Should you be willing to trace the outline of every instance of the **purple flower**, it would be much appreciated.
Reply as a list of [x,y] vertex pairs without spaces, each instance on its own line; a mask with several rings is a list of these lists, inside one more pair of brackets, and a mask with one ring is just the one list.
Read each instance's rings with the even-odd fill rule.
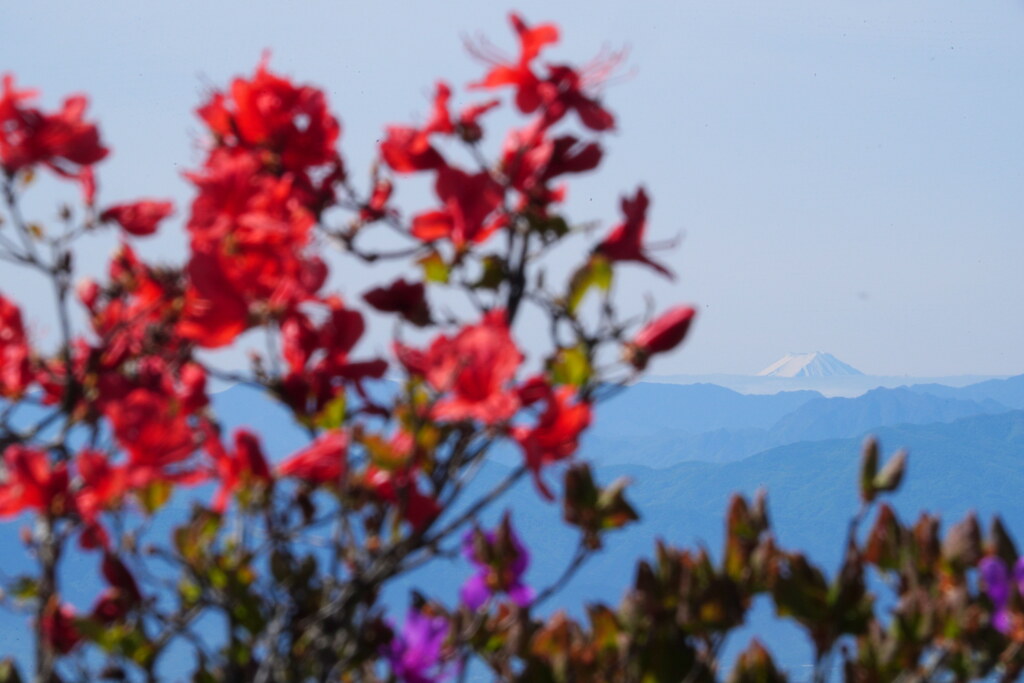
[[[461,600],[472,610],[477,610],[497,593],[505,592],[515,604],[524,607],[533,600],[534,591],[521,580],[529,563],[529,554],[514,532],[506,518],[496,530],[488,531],[472,530],[463,537],[463,555],[479,569],[463,586],[460,592]],[[482,543],[478,544],[478,535]]]
[[414,609],[409,609],[401,632],[394,637],[387,652],[387,657],[395,677],[404,683],[431,683],[442,680],[448,676],[441,661],[441,650],[449,628],[447,621],[441,616],[430,617]]
[[[1003,560],[997,557],[990,556],[982,559],[979,565],[980,575],[984,583],[985,590],[995,609],[993,623],[996,629],[1005,634],[1010,631],[1009,605],[1012,588],[1010,572]],[[1019,594],[1024,594],[1024,557],[1018,559],[1014,566],[1012,581],[1016,583]]]

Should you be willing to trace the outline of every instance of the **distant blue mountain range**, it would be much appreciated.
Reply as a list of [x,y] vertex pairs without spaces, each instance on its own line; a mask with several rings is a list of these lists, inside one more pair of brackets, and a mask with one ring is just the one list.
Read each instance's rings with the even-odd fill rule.
[[[725,506],[731,493],[767,488],[772,520],[781,546],[803,549],[830,569],[837,566],[845,521],[856,511],[856,473],[863,434],[878,434],[887,452],[907,446],[911,453],[909,473],[894,503],[901,515],[911,518],[926,508],[951,523],[973,508],[984,517],[1001,511],[1012,530],[1024,536],[1024,404],[1024,375],[956,388],[932,384],[876,389],[855,398],[826,398],[813,390],[749,396],[715,385],[636,384],[598,407],[593,429],[583,439],[580,457],[594,461],[601,481],[628,475],[634,482],[628,494],[642,515],[641,524],[610,537],[608,546],[547,609],[565,608],[577,613],[586,601],[617,603],[632,580],[636,559],[651,554],[655,537],[683,545],[703,544],[716,554],[720,548]],[[492,523],[507,506],[534,556],[527,578],[539,587],[557,577],[575,547],[575,530],[560,522],[560,509],[540,499],[529,480],[513,488],[487,518]],[[260,432],[269,457],[279,461],[307,441],[304,433],[274,401],[246,387],[233,387],[214,396],[215,407],[227,427],[249,426]],[[451,604],[470,569],[461,561],[438,561],[391,587],[385,598],[395,611],[401,611],[412,586]],[[808,661],[809,649],[797,628],[778,622],[763,605],[754,611],[753,626],[785,665],[793,669]],[[74,555],[64,564],[64,582],[70,600],[86,610],[98,591],[95,555]],[[0,612],[0,651],[27,656],[31,641],[23,616]],[[504,444],[470,487],[469,495],[489,490],[521,458],[515,448]],[[0,525],[0,546],[6,550],[3,576],[14,576],[31,566],[17,537],[21,521]],[[153,542],[166,540],[172,521],[163,519],[147,535]],[[187,495],[173,501],[179,519],[190,502]],[[731,641],[728,653],[744,647],[748,638]],[[204,489],[189,495],[208,497]],[[382,396],[393,389],[379,386]],[[556,470],[547,477],[559,482]]]

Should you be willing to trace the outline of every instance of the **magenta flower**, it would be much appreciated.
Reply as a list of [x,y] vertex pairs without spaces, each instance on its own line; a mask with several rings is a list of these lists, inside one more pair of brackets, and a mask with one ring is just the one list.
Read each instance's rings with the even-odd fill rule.
[[432,683],[446,679],[448,674],[441,660],[441,650],[449,628],[447,621],[441,616],[430,617],[411,607],[408,613],[401,632],[394,637],[386,654],[395,677],[404,683]]
[[[982,559],[979,565],[980,575],[984,583],[985,590],[995,609],[993,623],[996,629],[1005,634],[1010,631],[1009,605],[1012,589],[1010,572],[1006,564],[998,557],[990,556]],[[1018,592],[1024,595],[1024,556],[1014,564],[1012,580],[1017,586]]]
[[522,581],[522,577],[529,563],[529,553],[514,532],[507,517],[496,530],[486,531],[475,529],[467,533],[463,539],[463,555],[479,569],[463,586],[460,592],[461,600],[472,610],[478,609],[497,593],[506,593],[515,604],[524,607],[533,600],[534,591]]

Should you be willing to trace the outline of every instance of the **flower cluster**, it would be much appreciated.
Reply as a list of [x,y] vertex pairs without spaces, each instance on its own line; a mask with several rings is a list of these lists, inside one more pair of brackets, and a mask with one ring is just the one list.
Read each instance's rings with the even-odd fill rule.
[[[574,458],[598,401],[610,387],[633,380],[652,358],[681,344],[694,310],[677,307],[643,327],[616,314],[611,288],[615,264],[636,261],[668,276],[644,240],[649,201],[643,188],[622,200],[623,219],[603,239],[583,251],[583,262],[563,288],[545,286],[549,247],[582,234],[563,214],[569,176],[595,170],[605,155],[600,138],[616,121],[598,97],[616,58],[581,69],[540,59],[558,40],[557,28],[511,15],[519,55],[506,59],[481,43],[472,49],[488,63],[485,75],[466,90],[512,91],[512,110],[524,117],[507,132],[494,161],[483,156],[487,115],[504,104],[502,98],[473,99],[459,109],[453,87],[439,81],[425,124],[387,126],[364,192],[348,174],[339,147],[341,128],[322,90],[274,72],[265,58],[252,74],[210,94],[196,112],[204,127],[202,163],[186,175],[195,195],[181,219],[188,238],[188,258],[180,265],[148,263],[132,245],[165,229],[177,215],[173,202],[150,198],[101,204],[94,166],[109,154],[80,94],[51,114],[31,105],[36,95],[5,76],[0,101],[0,163],[6,207],[19,240],[0,240],[0,257],[53,280],[61,336],[51,345],[30,338],[31,323],[11,296],[0,296],[0,401],[36,405],[43,417],[24,425],[0,409],[0,518],[34,514],[38,530],[27,539],[46,579],[33,584],[41,679],[50,680],[59,659],[94,645],[151,673],[168,643],[193,639],[190,623],[209,611],[224,611],[231,628],[220,659],[225,678],[245,677],[243,660],[272,673],[282,657],[302,660],[306,677],[331,677],[331,658],[355,667],[382,657],[401,681],[430,681],[457,669],[453,616],[435,607],[414,608],[396,635],[375,604],[383,583],[437,554],[461,550],[476,572],[462,590],[462,611],[484,620],[499,594],[527,610],[535,594],[522,579],[530,555],[507,520],[490,532],[476,528],[476,513],[492,499],[470,503],[467,487],[495,444],[508,443],[521,452],[521,463],[495,495],[530,475],[543,498],[557,498],[544,472]],[[231,380],[278,400],[310,439],[291,454],[266,452],[257,423],[226,433],[210,398],[212,380]],[[84,212],[62,212],[63,232],[23,221],[19,203],[30,175],[40,166],[82,187]],[[207,484],[209,498],[163,547],[142,546],[136,513],[157,514],[178,488]],[[64,545],[72,541],[100,556],[106,586],[90,609],[76,608],[57,578]],[[367,263],[406,258],[412,267],[399,278],[340,293],[330,286],[329,245]],[[619,492],[597,502],[591,481],[565,518],[585,529],[587,550],[600,547],[599,534],[636,517]],[[104,228],[120,240],[101,278],[75,280],[74,244]],[[246,373],[220,370],[205,351],[238,346],[243,338],[265,340]],[[430,204],[406,216],[395,202],[403,176],[425,174],[434,193]],[[177,568],[177,611],[165,612],[168,596],[148,591],[150,555]],[[374,319],[394,322],[396,333],[388,353],[360,352]],[[307,547],[321,526],[332,527],[328,562]],[[521,322],[527,306],[550,323],[547,337]],[[599,313],[580,306],[594,289],[602,293]]]

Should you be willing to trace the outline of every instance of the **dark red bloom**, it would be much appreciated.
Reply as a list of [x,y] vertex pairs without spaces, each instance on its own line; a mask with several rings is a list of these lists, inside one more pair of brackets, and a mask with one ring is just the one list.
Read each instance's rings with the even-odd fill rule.
[[427,325],[430,321],[430,315],[425,296],[425,288],[423,283],[411,283],[401,278],[386,287],[378,287],[367,292],[363,297],[365,301],[379,311],[390,313],[397,313],[416,325]]
[[560,120],[569,110],[576,112],[584,126],[594,131],[606,131],[614,128],[614,116],[602,107],[598,101],[583,92],[584,80],[578,71],[566,65],[553,65],[548,67],[549,75],[538,87],[539,95],[546,105],[543,118],[548,126]]
[[634,198],[622,197],[621,206],[625,218],[623,222],[614,228],[611,232],[596,248],[596,252],[613,261],[633,261],[643,263],[671,278],[672,274],[666,267],[651,260],[644,251],[643,240],[646,223],[646,214],[649,204],[649,200],[643,188],[639,188]]
[[32,378],[30,359],[30,349],[22,320],[20,309],[10,300],[0,296],[0,398],[19,398],[31,382]]
[[627,348],[627,356],[632,365],[640,370],[645,368],[651,356],[671,350],[680,344],[684,339],[695,315],[695,311],[692,307],[680,306],[670,310],[641,329]]
[[308,447],[294,454],[279,465],[277,469],[279,475],[296,478],[315,485],[322,484],[339,485],[345,474],[347,467],[346,457],[348,442],[347,434],[340,430],[332,430],[321,435]]
[[117,589],[125,601],[131,605],[136,605],[141,602],[142,596],[135,578],[121,560],[109,552],[105,552],[102,561],[101,570],[104,577],[111,587]]
[[437,390],[445,394],[434,406],[433,417],[440,420],[476,419],[486,424],[493,424],[510,418],[519,407],[518,395],[508,387],[524,357],[511,337],[503,310],[495,310],[488,313],[479,324],[466,326],[454,337],[438,336],[429,347],[424,361],[426,380]]
[[137,236],[146,236],[155,233],[159,223],[173,213],[173,204],[168,201],[162,201],[143,200],[136,202],[111,206],[102,212],[99,218],[103,221],[115,221],[128,233]]
[[76,614],[74,609],[71,605],[58,603],[56,599],[47,605],[41,618],[41,630],[44,638],[57,653],[66,654],[75,648],[82,640],[82,636],[75,623]]
[[365,482],[379,499],[400,506],[403,518],[411,524],[414,529],[421,531],[440,514],[440,506],[434,498],[420,492],[413,476],[407,470],[391,471],[371,466],[367,470],[364,476]]

